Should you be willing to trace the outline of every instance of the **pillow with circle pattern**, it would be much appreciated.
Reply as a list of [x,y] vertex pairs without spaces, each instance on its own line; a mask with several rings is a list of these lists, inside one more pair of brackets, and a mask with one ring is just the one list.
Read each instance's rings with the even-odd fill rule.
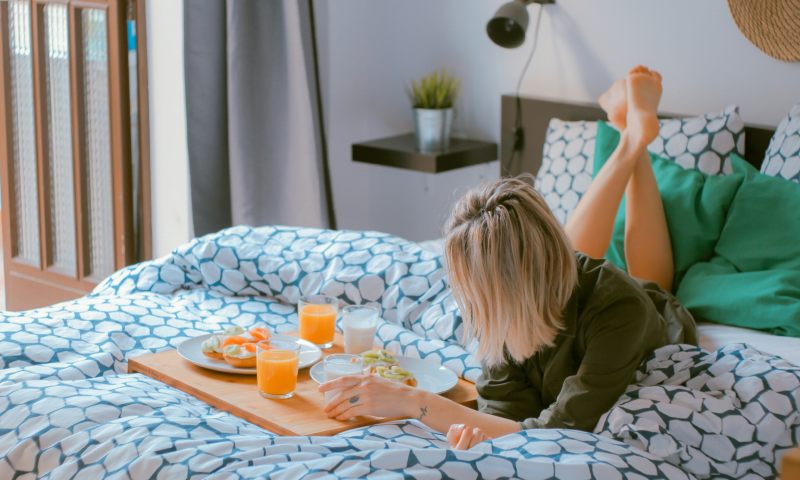
[[779,124],[771,140],[761,167],[761,173],[774,177],[780,177],[800,184],[800,104],[794,106]]
[[[549,125],[543,150],[542,165],[537,173],[535,185],[559,221],[564,224],[588,188],[593,176],[593,161],[597,123],[593,121],[567,121],[552,119]],[[686,118],[661,120],[660,135],[648,146],[651,152],[670,159],[686,169],[694,169],[710,175],[730,174],[731,168],[727,156],[731,153],[744,154],[744,125],[736,106],[730,105],[721,112]]]
[[597,121],[563,121],[559,119],[552,119],[549,124],[544,146],[542,164],[536,176],[535,187],[544,198],[547,204],[560,223],[564,224],[582,196],[586,191],[592,180],[595,139],[597,132]]

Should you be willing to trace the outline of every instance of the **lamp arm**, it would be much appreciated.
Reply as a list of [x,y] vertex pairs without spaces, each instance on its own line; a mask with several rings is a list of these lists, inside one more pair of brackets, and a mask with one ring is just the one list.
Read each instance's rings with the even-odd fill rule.
[[530,52],[517,82],[516,97],[516,105],[514,111],[514,142],[512,152],[512,161],[517,153],[522,150],[525,145],[525,133],[522,127],[522,102],[519,95],[520,90],[522,87],[522,83],[533,59],[533,54],[536,53],[536,47],[539,43],[539,27],[541,24],[543,7],[539,6],[536,16],[536,30],[533,34],[533,42]]
[[[515,95],[515,115],[512,152],[511,160],[512,164],[516,159],[515,157],[524,149],[524,131],[522,127],[521,108],[521,101],[520,92],[523,81],[529,68],[538,45],[538,39],[543,8],[541,4],[537,10],[537,16],[535,26],[535,30],[532,43],[531,50],[518,80]],[[530,2],[533,3],[540,3],[538,2]],[[547,3],[554,3],[552,2],[544,2]]]
[[522,83],[531,63],[533,57],[537,48],[540,25],[542,14],[543,8],[541,4],[537,10],[537,16],[535,26],[535,30],[532,43],[531,50],[529,54],[518,81],[516,89],[516,96],[519,97],[519,94]]

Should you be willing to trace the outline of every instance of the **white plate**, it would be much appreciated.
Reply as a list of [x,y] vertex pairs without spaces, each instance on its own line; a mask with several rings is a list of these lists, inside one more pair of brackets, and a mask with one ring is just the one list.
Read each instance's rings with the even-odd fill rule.
[[[180,356],[186,360],[200,367],[220,372],[249,375],[256,375],[256,368],[240,368],[234,367],[222,360],[218,361],[210,358],[203,354],[202,349],[202,343],[214,334],[208,334],[192,338],[183,342],[178,346],[177,351]],[[272,339],[290,339],[298,342],[301,347],[299,358],[299,368],[305,368],[315,363],[320,359],[322,354],[320,348],[313,344],[305,340],[279,335],[272,335]]]
[[[458,378],[455,373],[448,369],[431,361],[415,358],[399,356],[395,356],[400,366],[414,374],[418,383],[417,388],[429,391],[436,394],[441,394],[451,389],[456,386],[458,382]],[[311,378],[318,383],[323,383],[325,380],[323,362],[319,362],[309,370]]]

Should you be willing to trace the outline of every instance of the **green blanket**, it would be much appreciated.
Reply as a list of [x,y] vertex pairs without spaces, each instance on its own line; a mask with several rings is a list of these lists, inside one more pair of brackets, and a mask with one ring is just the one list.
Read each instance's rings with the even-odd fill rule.
[[[737,155],[731,155],[733,174],[725,176],[708,176],[693,170],[685,170],[671,161],[651,154],[651,161],[662,198],[669,228],[675,263],[675,292],[680,301],[692,312],[696,319],[768,331],[781,335],[800,336],[800,186],[782,179],[761,174]],[[595,154],[595,173],[608,160],[619,140],[618,132],[602,122],[598,129]],[[617,214],[612,242],[606,258],[624,269],[624,203]]]

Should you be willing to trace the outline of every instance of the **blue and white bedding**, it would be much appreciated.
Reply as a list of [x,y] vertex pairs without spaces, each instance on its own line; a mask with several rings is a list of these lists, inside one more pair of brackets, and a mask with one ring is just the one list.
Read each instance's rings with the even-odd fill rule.
[[236,227],[192,241],[166,257],[126,268],[108,278],[88,297],[28,312],[4,314],[0,324],[0,478],[237,478],[358,477],[479,478],[773,478],[780,454],[799,440],[800,368],[740,343],[711,352],[688,346],[670,346],[657,350],[641,367],[635,382],[591,433],[566,430],[531,430],[486,442],[464,452],[448,450],[443,436],[414,421],[401,421],[354,430],[332,437],[279,437],[147,377],[125,374],[129,357],[173,347],[187,338],[218,330],[231,323],[247,326],[266,323],[277,332],[296,329],[295,303],[301,294],[325,292],[350,303],[370,303],[381,307],[384,319],[377,334],[386,348],[441,363],[467,379],[476,379],[480,369],[462,343],[460,319],[447,285],[440,256],[401,239],[380,233],[270,227]]

